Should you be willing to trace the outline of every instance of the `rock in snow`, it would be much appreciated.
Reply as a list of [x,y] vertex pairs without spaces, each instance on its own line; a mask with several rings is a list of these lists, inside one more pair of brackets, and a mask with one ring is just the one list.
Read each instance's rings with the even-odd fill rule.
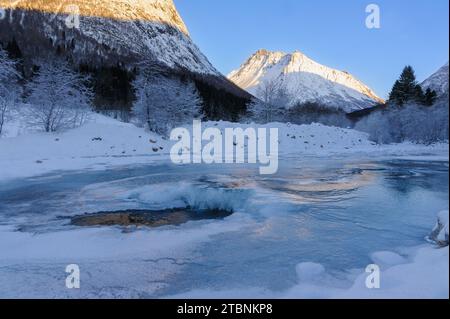
[[309,102],[316,102],[327,106],[339,108],[347,112],[353,111],[372,106],[376,103],[383,101],[367,86],[347,72],[339,71],[317,63],[299,51],[289,54],[281,52],[272,52],[265,50],[259,50],[253,55],[237,70],[230,73],[227,77],[236,84],[250,93],[257,95],[258,90],[265,81],[278,81],[285,86],[289,94],[290,104]]
[[430,236],[430,239],[434,241],[438,244],[442,246],[448,246],[449,244],[449,212],[450,211],[446,210],[445,211],[441,211],[438,215],[438,219],[437,223],[432,232]]

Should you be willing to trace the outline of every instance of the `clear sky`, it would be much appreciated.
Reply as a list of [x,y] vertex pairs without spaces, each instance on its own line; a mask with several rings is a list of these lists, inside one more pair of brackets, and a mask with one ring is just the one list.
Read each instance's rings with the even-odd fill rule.
[[[190,32],[192,38],[217,69],[226,74],[240,66],[252,53],[261,48],[278,51],[290,52],[299,50],[317,62],[338,69],[348,71],[368,85],[381,97],[386,97],[393,83],[405,65],[410,64],[415,68],[418,79],[422,80],[433,73],[449,60],[449,4],[448,0],[273,0],[175,0],[176,5]],[[381,29],[366,29],[365,21],[368,14],[365,11],[367,4],[377,3],[381,11]]]

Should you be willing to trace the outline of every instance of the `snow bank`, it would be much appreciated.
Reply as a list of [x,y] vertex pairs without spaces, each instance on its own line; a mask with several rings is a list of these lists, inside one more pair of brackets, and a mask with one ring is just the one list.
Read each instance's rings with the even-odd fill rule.
[[368,289],[366,286],[366,281],[368,274],[361,270],[359,275],[354,281],[350,288],[345,289],[326,286],[327,282],[322,282],[322,285],[304,283],[299,276],[299,284],[286,293],[283,297],[292,298],[308,298],[313,294],[318,298],[337,298],[382,299],[387,298],[392,299],[415,298],[437,298],[448,299],[449,295],[449,248],[437,249],[430,246],[423,246],[415,248],[412,254],[407,258],[391,253],[377,253],[373,255],[374,263],[380,262],[380,256],[383,257],[381,261],[386,268],[380,272],[380,289]]
[[[195,250],[199,244],[210,241],[213,236],[226,232],[236,231],[248,224],[250,218],[241,214],[229,216],[226,220],[191,222],[178,227],[166,227],[149,230],[143,228],[130,233],[122,234],[120,228],[111,227],[105,228],[84,228],[58,232],[34,234],[16,231],[12,226],[0,226],[0,298],[149,298],[159,290],[165,287],[166,283],[197,257]],[[82,289],[67,290],[65,286],[66,266],[74,263],[80,266]]]
[[[24,130],[20,122],[10,122],[5,126],[10,137],[0,137],[0,180],[42,175],[57,170],[105,169],[119,165],[162,163],[170,164],[170,150],[174,143],[156,134],[148,132],[131,124],[125,123],[97,114],[92,114],[89,122],[79,128],[57,133],[31,132]],[[439,144],[427,146],[408,143],[392,145],[378,145],[368,140],[367,134],[354,130],[325,126],[320,124],[302,125],[292,125],[288,123],[272,123],[264,125],[221,122],[204,122],[202,128],[215,127],[223,131],[227,128],[279,128],[279,145],[280,165],[283,157],[296,156],[312,156],[322,157],[356,155],[378,157],[418,156],[422,159],[433,159],[448,160],[448,144]],[[236,145],[242,148],[246,145]]]
[[395,260],[389,260],[392,266],[380,272],[380,289],[367,289],[366,284],[367,274],[364,269],[353,271],[359,274],[350,286],[345,282],[338,280],[327,272],[321,264],[307,263],[302,263],[297,266],[298,283],[287,291],[277,292],[259,288],[252,288],[236,290],[196,290],[169,297],[182,298],[208,298],[212,299],[235,298],[243,299],[252,298],[270,299],[274,298],[291,299],[449,299],[449,247],[439,249],[429,246],[415,247],[414,252],[409,256],[406,264],[402,259],[400,264],[393,264]]
[[[320,264],[309,262],[300,263],[296,266],[297,284],[288,290],[283,292],[270,291],[256,287],[240,290],[224,290],[220,291],[204,290],[196,290],[170,297],[185,298],[209,298],[213,299],[226,298],[267,298],[308,299],[436,299],[449,299],[449,247],[440,248],[430,245],[422,245],[422,246],[404,249],[402,254],[386,251],[371,253],[372,262],[380,267],[380,289],[367,289],[366,281],[369,274],[363,269],[349,271],[348,279],[343,281],[332,276],[332,269],[326,269]],[[439,219],[441,223],[447,222],[447,240],[448,238],[448,211],[439,213]]]
[[[146,163],[153,162],[165,154],[166,160],[169,146],[168,141],[157,135],[146,131],[131,124],[124,123],[98,114],[92,114],[89,122],[81,127],[59,133],[25,132],[15,137],[5,138],[0,138],[0,161],[2,169],[0,171],[0,180],[4,179],[26,177],[40,175],[57,170],[73,170],[91,168],[106,168],[112,165],[120,165]],[[18,123],[13,124],[18,127]]]

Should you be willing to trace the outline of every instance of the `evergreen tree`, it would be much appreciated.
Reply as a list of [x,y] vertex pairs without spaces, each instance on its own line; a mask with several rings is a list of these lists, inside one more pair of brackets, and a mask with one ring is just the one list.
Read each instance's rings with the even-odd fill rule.
[[415,93],[413,96],[412,100],[417,103],[420,104],[424,104],[425,100],[425,95],[422,88],[418,83],[415,88]]
[[389,96],[389,101],[399,105],[403,105],[405,101],[400,91],[400,84],[399,80],[396,80],[392,89]]
[[419,103],[423,103],[425,97],[421,86],[417,83],[415,73],[411,66],[406,66],[403,71],[398,81],[396,81],[390,94],[389,101],[398,105],[402,106],[407,102],[414,101]]
[[437,98],[437,94],[436,91],[432,90],[429,88],[428,87],[424,95],[424,100],[423,104],[427,106],[432,106],[435,102]]

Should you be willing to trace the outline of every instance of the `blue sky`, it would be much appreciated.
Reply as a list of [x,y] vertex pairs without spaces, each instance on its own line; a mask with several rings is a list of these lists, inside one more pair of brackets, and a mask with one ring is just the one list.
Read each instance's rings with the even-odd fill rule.
[[[177,7],[189,30],[194,41],[209,59],[222,73],[227,74],[232,70],[237,68],[253,53],[260,48],[289,52],[299,50],[321,64],[350,72],[371,87],[382,97],[386,97],[393,83],[405,65],[410,64],[415,68],[418,79],[423,80],[448,61],[449,51],[449,7],[448,0],[382,0],[376,1],[350,0],[175,0]],[[367,29],[365,25],[366,14],[365,9],[369,3],[377,3],[381,10],[381,29]]]

